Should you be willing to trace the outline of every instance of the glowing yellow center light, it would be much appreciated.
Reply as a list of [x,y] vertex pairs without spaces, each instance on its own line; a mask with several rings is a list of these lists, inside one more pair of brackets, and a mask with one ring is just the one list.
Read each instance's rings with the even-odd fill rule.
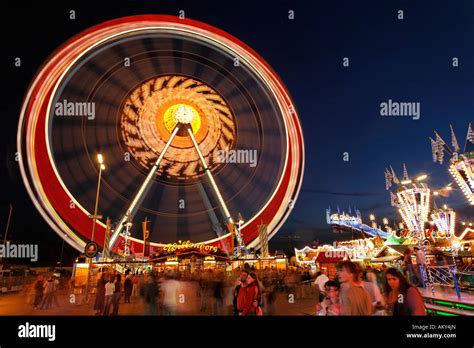
[[189,105],[185,104],[174,104],[167,109],[164,114],[164,123],[167,130],[171,133],[174,129],[178,123],[186,124],[190,124],[195,135],[198,132],[201,126],[201,119],[199,114],[196,109]]

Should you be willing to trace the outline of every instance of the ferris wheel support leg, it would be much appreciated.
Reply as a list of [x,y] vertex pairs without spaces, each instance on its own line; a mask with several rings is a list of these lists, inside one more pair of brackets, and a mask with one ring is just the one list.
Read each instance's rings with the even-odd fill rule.
[[108,247],[111,252],[127,220],[132,218],[136,211],[138,205],[141,200],[146,194],[149,188],[153,178],[164,156],[181,126],[182,125],[178,123],[164,147],[161,153],[155,163],[150,170],[145,180],[138,191],[128,209],[126,214],[122,218],[119,222],[115,230],[110,239]]
[[193,133],[192,128],[188,125],[186,125],[187,130],[189,135],[198,154],[203,167],[207,177],[217,198],[220,208],[224,216],[225,222],[233,224],[234,223],[229,211],[224,201],[217,185],[202,154]]
[[234,251],[234,256],[238,257],[243,252],[247,253],[247,250],[244,244],[240,231],[240,225],[236,225],[233,220],[222,196],[209,168],[208,167],[204,157],[201,152],[193,133],[192,129],[188,124],[186,127],[189,135],[198,154],[203,167],[207,177],[213,189],[218,201],[221,211],[224,216],[225,222],[233,226],[232,232],[231,230],[232,238],[236,238],[238,246]]

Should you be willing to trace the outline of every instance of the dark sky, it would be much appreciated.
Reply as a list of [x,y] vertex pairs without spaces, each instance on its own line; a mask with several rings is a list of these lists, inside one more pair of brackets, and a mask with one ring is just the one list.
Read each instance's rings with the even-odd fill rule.
[[[401,177],[402,163],[406,163],[410,174],[426,173],[430,175],[429,183],[434,186],[446,185],[451,181],[446,166],[432,163],[429,137],[436,130],[449,142],[449,124],[453,125],[461,146],[464,142],[468,123],[474,120],[474,1],[379,1],[232,1],[226,2],[192,1],[116,1],[107,7],[97,2],[64,5],[42,2],[42,6],[10,8],[4,16],[17,19],[9,23],[3,22],[2,86],[3,90],[0,160],[2,186],[0,213],[2,233],[7,216],[9,201],[14,204],[15,210],[10,232],[13,240],[20,242],[42,242],[41,254],[48,260],[57,260],[61,247],[61,241],[36,212],[23,186],[14,157],[18,116],[23,96],[36,70],[52,51],[73,35],[91,26],[110,19],[133,14],[156,13],[177,15],[179,10],[185,10],[186,16],[221,28],[246,43],[266,59],[283,80],[294,99],[304,130],[306,153],[306,169],[302,189],[293,213],[271,244],[274,248],[285,248],[288,234],[300,236],[296,245],[301,246],[314,240],[329,241],[334,238],[325,222],[325,207],[338,205],[346,210],[349,205],[359,207],[366,221],[369,213],[398,219],[384,187],[384,168],[391,164]],[[420,102],[421,117],[418,121],[407,117],[380,117],[380,103],[389,100],[405,102]],[[472,211],[459,190],[454,190],[446,202],[458,210],[461,220],[474,219]],[[22,68],[14,68],[13,63],[16,56],[22,57]],[[76,9],[76,21],[68,20],[69,9]],[[350,58],[350,67],[342,67],[343,56]],[[452,67],[452,57],[459,57],[459,68]],[[288,10],[295,10],[295,20],[288,20]],[[397,10],[404,10],[404,20],[397,20]],[[66,248],[66,257],[73,257],[72,248]],[[351,159],[343,162],[343,154],[347,151]]]

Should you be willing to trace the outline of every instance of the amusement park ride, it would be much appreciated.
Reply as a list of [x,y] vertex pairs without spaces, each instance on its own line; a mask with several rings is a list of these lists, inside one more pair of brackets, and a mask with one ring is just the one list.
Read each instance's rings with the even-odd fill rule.
[[[474,232],[470,226],[466,226],[463,233],[456,235],[456,212],[447,206],[437,207],[435,199],[439,195],[439,191],[430,189],[426,181],[428,175],[421,175],[415,178],[410,178],[406,167],[404,164],[402,180],[398,178],[392,167],[385,169],[386,189],[390,194],[391,205],[397,208],[402,220],[399,231],[391,230],[386,227],[384,232],[373,222],[371,227],[362,223],[361,214],[356,210],[356,216],[339,212],[332,214],[330,209],[326,210],[327,223],[338,229],[351,230],[356,230],[367,236],[382,238],[386,240],[397,241],[410,246],[416,245],[422,250],[426,260],[429,255],[427,248],[429,244],[431,253],[436,249],[448,251],[453,257],[452,264],[440,267],[429,265],[421,270],[425,284],[429,284],[434,295],[433,282],[444,282],[448,279],[455,284],[457,270],[456,263],[454,258],[462,248],[463,240],[467,233]],[[461,150],[451,126],[452,150],[436,131],[436,140],[431,139],[433,158],[435,162],[443,163],[445,152],[451,155],[449,171],[471,206],[474,204],[474,151],[466,151],[468,144],[474,144],[474,132],[469,124],[463,151]],[[451,184],[444,189],[452,191]],[[389,189],[395,185],[395,192]]]
[[[415,178],[409,178],[405,164],[403,170],[403,177],[400,181],[393,168],[385,169],[386,188],[390,194],[391,205],[397,207],[403,222],[403,226],[400,230],[404,237],[419,240],[426,239],[425,232],[428,222],[432,226],[429,230],[431,236],[450,238],[455,238],[456,212],[445,205],[441,208],[436,207],[435,199],[440,193],[435,190],[431,190],[426,182],[427,175],[421,175]],[[474,205],[474,151],[466,151],[468,144],[474,144],[474,132],[469,124],[463,152],[458,145],[457,139],[451,126],[453,151],[436,131],[436,141],[430,138],[432,146],[433,160],[442,164],[445,152],[451,155],[449,171],[471,205]],[[356,209],[356,216],[339,212],[339,207],[338,212],[331,215],[331,209],[326,210],[327,223],[332,225],[356,230],[371,236],[379,236],[385,239],[394,234],[376,227],[376,223],[371,226],[363,224],[360,212]],[[395,192],[389,190],[393,185],[397,185]],[[445,190],[452,190],[451,183]],[[430,210],[432,204],[434,210]]]
[[327,224],[331,225],[335,227],[358,232],[373,237],[379,236],[385,240],[393,234],[376,227],[375,225],[371,227],[367,225],[362,222],[362,218],[359,210],[355,209],[356,216],[352,216],[351,211],[347,214],[344,212],[340,213],[339,207],[337,213],[331,213],[331,209],[329,207],[326,211],[326,218]]
[[[258,225],[265,224],[266,240],[275,234],[289,215],[300,190],[304,164],[303,134],[294,104],[278,76],[256,52],[234,37],[214,27],[197,21],[162,15],[139,15],[112,20],[90,28],[69,40],[51,56],[34,78],[22,107],[17,138],[21,173],[28,192],[38,210],[51,227],[72,246],[81,251],[91,239],[104,249],[104,254],[126,257],[139,254],[146,247],[133,222],[151,220],[149,231],[151,254],[171,243],[187,241],[197,245],[216,246],[236,258],[246,253],[248,248],[261,248]],[[257,152],[258,164],[219,162],[219,153],[238,150]],[[99,207],[100,215],[92,214],[99,192],[95,192],[98,170],[96,158],[99,152],[107,167],[98,180],[102,182]],[[94,118],[76,112],[56,114],[56,106],[70,103],[94,111]],[[112,224],[97,221],[101,216],[110,218]],[[234,218],[241,214],[246,220]]]
[[469,124],[466,138],[462,152],[454,132],[451,125],[451,137],[453,150],[451,149],[437,132],[435,132],[435,140],[430,138],[432,149],[433,161],[443,164],[445,151],[450,156],[449,171],[459,187],[466,197],[470,205],[474,205],[474,148],[470,151],[465,151],[469,143],[474,145],[474,132]]

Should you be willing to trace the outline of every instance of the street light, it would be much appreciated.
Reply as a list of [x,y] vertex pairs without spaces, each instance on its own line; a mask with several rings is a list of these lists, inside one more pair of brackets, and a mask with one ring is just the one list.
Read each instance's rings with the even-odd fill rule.
[[64,234],[62,240],[62,244],[60,258],[60,275],[61,277],[62,269],[63,256],[64,246],[65,238],[67,238],[67,236],[68,235]]
[[[94,210],[94,214],[91,216],[89,216],[93,221],[91,240],[93,243],[95,235],[96,223],[97,219],[102,217],[97,215],[101,182],[102,171],[105,170],[104,159],[101,153],[97,154],[97,158],[99,165],[99,172],[97,186],[95,205]],[[89,268],[88,266],[88,271],[86,287],[85,294],[85,302],[87,303],[89,298],[90,280],[91,271],[92,265],[92,258],[89,258],[88,262]]]

